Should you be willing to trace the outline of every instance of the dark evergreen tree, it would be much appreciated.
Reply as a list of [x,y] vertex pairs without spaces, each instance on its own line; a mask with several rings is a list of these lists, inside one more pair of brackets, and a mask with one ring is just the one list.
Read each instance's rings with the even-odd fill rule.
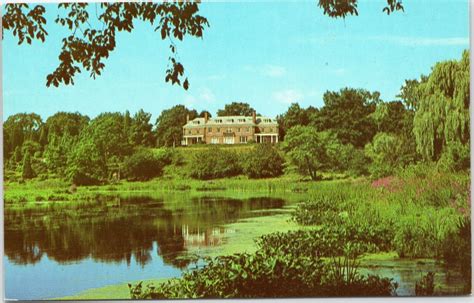
[[24,156],[23,162],[22,175],[23,179],[30,179],[35,177],[36,175],[32,167],[31,162],[31,158],[30,153],[26,152]]

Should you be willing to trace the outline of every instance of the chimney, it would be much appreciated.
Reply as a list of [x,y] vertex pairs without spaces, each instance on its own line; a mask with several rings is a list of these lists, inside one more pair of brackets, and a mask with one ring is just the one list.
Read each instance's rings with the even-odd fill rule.
[[253,111],[252,116],[252,120],[255,125],[256,123],[256,111]]
[[186,117],[186,121],[188,124],[190,117],[189,112]]
[[205,123],[209,122],[208,121],[208,112],[205,112],[204,115]]

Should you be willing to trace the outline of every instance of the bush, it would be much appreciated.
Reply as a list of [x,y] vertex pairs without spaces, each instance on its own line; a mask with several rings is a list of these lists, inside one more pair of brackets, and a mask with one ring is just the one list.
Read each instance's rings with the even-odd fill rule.
[[157,149],[154,149],[153,152],[156,158],[160,160],[164,165],[169,165],[176,159],[177,153],[174,152],[173,149],[169,148],[161,148]]
[[[323,231],[319,233],[315,231],[297,231],[285,234],[279,233],[263,237],[259,243],[259,249],[253,254],[235,254],[231,256],[223,256],[210,259],[203,268],[185,273],[182,278],[170,280],[157,286],[149,285],[144,289],[141,283],[134,286],[129,285],[132,299],[156,299],[171,298],[175,299],[192,298],[254,298],[287,297],[342,296],[388,296],[393,294],[397,286],[390,279],[373,276],[363,276],[358,273],[355,255],[344,249],[347,245],[340,245],[341,242],[335,242],[331,232]],[[333,262],[325,262],[320,256],[327,256],[332,257]],[[344,258],[335,258],[336,253],[344,254]]]
[[193,178],[205,180],[228,177],[239,175],[242,171],[238,155],[232,151],[217,147],[212,147],[201,151],[196,152],[191,158],[190,165],[189,163],[190,170],[189,175]]
[[253,150],[244,157],[242,166],[244,174],[251,178],[264,178],[275,177],[280,176],[283,172],[283,164],[284,160],[276,149],[272,145],[268,144],[258,144]]
[[435,285],[434,284],[434,278],[435,274],[432,272],[428,272],[426,275],[421,277],[420,281],[417,281],[415,287],[415,292],[416,296],[433,296],[434,292]]
[[471,257],[471,220],[469,215],[459,221],[457,230],[450,232],[445,238],[443,244],[443,259],[450,268],[458,267],[465,281],[468,281],[465,286],[464,293],[471,293],[471,278],[472,274]]
[[165,163],[169,163],[170,159],[168,155],[164,154],[156,155],[153,151],[146,149],[139,149],[124,162],[126,175],[129,180],[148,180],[158,176],[162,174],[163,168],[165,165]]
[[428,208],[422,212],[418,211],[410,210],[408,214],[399,218],[395,227],[395,236],[393,240],[393,245],[395,250],[400,257],[423,258],[442,258],[443,252],[443,243],[451,233],[457,229],[456,223],[459,219],[459,217],[452,208],[444,208],[440,209]]
[[443,152],[439,161],[438,160],[438,165],[442,170],[449,171],[458,171],[465,170],[469,169],[470,165],[470,151],[469,144],[464,145],[459,142],[452,142],[446,146],[446,151]]

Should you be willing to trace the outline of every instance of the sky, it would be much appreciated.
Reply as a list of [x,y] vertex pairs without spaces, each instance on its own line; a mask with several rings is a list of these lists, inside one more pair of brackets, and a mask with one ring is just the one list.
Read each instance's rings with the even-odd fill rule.
[[405,80],[417,78],[422,74],[428,74],[435,63],[442,60],[459,59],[463,50],[469,48],[468,0],[428,0],[404,1],[405,12],[397,12],[387,16],[382,10],[386,0],[360,1],[359,16],[349,16],[345,20],[328,18],[317,5],[315,0],[310,1],[224,2],[202,3],[199,12],[209,20],[210,27],[205,29],[203,38],[185,37],[184,41],[177,43],[180,58],[190,82],[189,90],[165,83],[164,78],[169,54],[168,45],[150,25],[136,21],[133,33],[118,33],[116,48],[105,62],[106,67],[101,76],[94,80],[84,71],[75,79],[75,86],[46,87],[46,76],[57,67],[62,38],[68,33],[53,21],[58,13],[56,4],[46,4],[48,23],[46,28],[49,34],[45,43],[35,42],[31,45],[18,45],[11,33],[6,32],[3,42],[3,118],[22,111],[39,113],[43,119],[59,111],[79,112],[93,118],[100,113],[129,110],[132,114],[142,108],[152,114],[153,123],[162,110],[180,104],[198,110],[208,110],[214,115],[217,110],[234,101],[247,102],[261,114],[272,117],[284,113],[292,102],[297,102],[302,106],[323,106],[323,93],[349,87],[379,91],[383,100],[394,100]]

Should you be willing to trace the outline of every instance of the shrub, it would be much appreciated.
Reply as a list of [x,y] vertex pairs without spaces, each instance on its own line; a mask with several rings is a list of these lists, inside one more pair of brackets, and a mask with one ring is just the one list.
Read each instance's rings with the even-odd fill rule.
[[148,180],[158,176],[162,174],[163,168],[170,160],[167,154],[163,154],[157,155],[152,151],[147,149],[139,149],[124,162],[126,175],[129,180]]
[[206,180],[218,178],[229,177],[239,175],[242,171],[239,161],[238,155],[232,151],[217,147],[211,147],[195,153],[192,157],[189,165],[190,169],[189,175],[193,178]]
[[284,160],[279,153],[274,147],[269,144],[258,144],[255,148],[244,157],[242,166],[244,174],[251,178],[264,178],[275,177],[280,176],[283,172],[283,164]]
[[446,208],[438,209],[429,207],[425,210],[421,210],[417,211],[413,209],[408,210],[406,215],[402,216],[397,220],[395,228],[395,236],[393,240],[393,247],[400,257],[408,257],[417,258],[415,257],[442,258],[442,253],[443,243],[451,233],[457,229],[456,223],[459,219],[459,217],[452,208]]
[[300,224],[305,225],[318,225],[330,222],[336,219],[340,211],[342,205],[339,204],[340,201],[336,201],[331,197],[325,196],[316,198],[314,201],[302,203],[297,206],[297,210],[293,214],[294,220]]
[[[129,285],[132,299],[193,298],[254,298],[287,297],[334,296],[386,296],[394,294],[396,286],[390,279],[373,276],[363,276],[358,273],[354,255],[345,254],[339,244],[332,242],[333,238],[325,231],[321,231],[320,235],[316,236],[314,231],[299,231],[286,234],[279,233],[264,237],[259,243],[259,249],[254,254],[235,254],[231,256],[223,256],[210,259],[203,268],[185,273],[182,278],[170,280],[157,286],[149,285],[144,289],[141,283],[134,286]],[[333,257],[335,253],[342,252],[344,256],[341,262],[325,262],[317,252],[323,252],[321,256],[327,255]],[[347,271],[349,275],[341,274]],[[294,235],[298,236],[296,242]],[[313,233],[313,237],[307,236]]]
[[442,170],[449,171],[457,171],[469,169],[470,165],[470,149],[469,144],[464,145],[459,142],[452,142],[446,146],[446,151],[443,152],[439,161],[438,160],[438,165]]
[[433,272],[429,272],[424,276],[423,275],[421,279],[420,280],[416,282],[415,288],[415,292],[416,296],[432,296],[434,293],[434,286],[435,288],[434,282],[434,278],[435,274]]
[[164,165],[169,165],[176,159],[177,153],[174,152],[173,149],[169,148],[160,148],[158,149],[154,149],[153,151],[156,158],[160,160],[163,164]]
[[335,139],[330,146],[329,155],[332,160],[332,164],[330,169],[335,172],[346,173],[357,176],[366,174],[369,160],[365,155],[363,149],[356,148],[351,144],[342,144]]
[[468,214],[468,217],[462,218],[457,225],[457,230],[453,230],[445,237],[442,248],[443,252],[443,258],[447,265],[452,268],[454,267],[458,267],[465,281],[468,281],[465,285],[465,293],[471,293],[471,277],[472,273],[471,258],[471,220]]

